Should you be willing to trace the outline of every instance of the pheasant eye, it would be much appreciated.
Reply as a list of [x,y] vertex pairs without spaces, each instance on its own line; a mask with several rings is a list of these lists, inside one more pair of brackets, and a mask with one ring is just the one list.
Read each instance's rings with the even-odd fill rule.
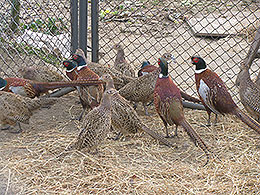
[[198,61],[198,58],[193,58],[193,62],[198,63],[199,59]]
[[63,66],[67,66],[66,67],[70,64],[67,62],[62,63],[65,65]]

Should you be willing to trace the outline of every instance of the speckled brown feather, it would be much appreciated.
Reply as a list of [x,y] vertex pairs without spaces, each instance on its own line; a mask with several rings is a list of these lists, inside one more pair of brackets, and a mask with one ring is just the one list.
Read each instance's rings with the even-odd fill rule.
[[23,78],[40,82],[55,82],[65,80],[63,76],[56,71],[50,69],[50,67],[40,66],[40,67],[35,65],[34,66],[24,67],[23,67],[18,70],[18,74]]
[[130,62],[127,62],[125,58],[125,54],[122,46],[118,44],[116,44],[112,47],[117,50],[117,53],[116,58],[114,64],[114,68],[124,74],[128,76],[135,77],[135,74],[134,70],[129,63]]
[[89,112],[84,119],[81,132],[80,133],[78,137],[77,141],[73,147],[75,147],[78,149],[86,148],[90,151],[91,151],[95,150],[100,143],[104,140],[107,134],[111,127],[111,96],[114,92],[114,90],[106,90],[104,93],[102,100],[99,106],[94,108],[94,109]]
[[[128,101],[117,92],[111,97],[112,119],[112,124],[115,129],[121,132],[126,135],[127,134],[134,134],[138,132],[139,131],[143,131],[149,134],[149,135],[165,144],[165,145],[172,146],[172,144],[164,138],[147,127],[140,119],[138,115],[131,105],[130,105]],[[113,89],[114,87],[113,80],[110,75],[104,75],[100,78],[104,81],[107,82],[106,87],[108,89]]]
[[14,125],[18,122],[29,124],[29,120],[32,115],[32,111],[33,111],[39,108],[43,105],[48,105],[52,104],[56,102],[56,99],[51,98],[51,99],[47,98],[41,99],[32,99],[18,95],[12,93],[1,91],[0,92],[0,110],[1,110],[0,114],[0,118],[1,124],[5,124]]

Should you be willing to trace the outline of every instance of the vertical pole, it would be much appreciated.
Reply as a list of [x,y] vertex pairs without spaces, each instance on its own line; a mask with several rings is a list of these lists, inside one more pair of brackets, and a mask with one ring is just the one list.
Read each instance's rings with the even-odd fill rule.
[[81,48],[86,54],[87,42],[87,9],[88,1],[86,0],[80,0],[79,3],[79,48]]
[[11,3],[11,18],[12,16],[10,27],[13,32],[16,32],[18,27],[19,27],[19,23],[20,7],[20,0],[12,0]]
[[92,46],[92,62],[98,62],[98,30],[98,22],[99,18],[98,9],[98,5],[99,1],[97,0],[91,0],[91,28]]
[[74,53],[78,47],[78,0],[71,0],[71,49],[72,51],[70,52]]

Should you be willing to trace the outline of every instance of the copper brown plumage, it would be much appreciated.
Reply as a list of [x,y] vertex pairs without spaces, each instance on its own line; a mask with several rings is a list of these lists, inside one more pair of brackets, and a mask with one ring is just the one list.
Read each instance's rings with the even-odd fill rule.
[[[172,146],[172,144],[161,136],[153,131],[144,124],[140,119],[137,113],[136,112],[126,99],[121,96],[117,91],[116,93],[112,95],[111,99],[112,121],[112,125],[114,129],[119,131],[125,135],[128,134],[134,134],[138,132],[139,131],[143,131],[145,132],[155,139],[156,139],[165,144],[165,145]],[[106,82],[106,89],[114,89],[113,79],[110,75],[106,74],[107,75],[103,75],[100,79],[105,82]]]
[[117,53],[114,64],[114,68],[124,74],[128,76],[135,77],[135,73],[134,70],[131,66],[129,62],[127,62],[126,58],[125,60],[125,55],[124,51],[123,46],[119,44],[115,44],[113,47],[117,52]]
[[111,127],[111,97],[116,91],[113,89],[106,89],[103,95],[102,101],[98,107],[96,107],[88,113],[85,117],[83,122],[82,129],[78,137],[77,142],[72,146],[78,149],[87,148],[89,152],[96,152],[93,150],[96,150],[98,145],[104,140]]
[[154,71],[155,70],[159,68],[153,65],[151,65],[149,61],[144,61],[141,66],[141,67],[138,72],[138,77],[143,76],[149,73]]
[[11,77],[7,77],[9,78],[0,78],[0,90],[10,92],[24,96],[32,98],[40,96],[42,93],[46,93],[49,90],[51,90],[59,88],[69,87],[80,86],[84,86],[95,85],[100,84],[100,81],[93,80],[91,81],[82,80],[74,81],[70,81],[50,82],[38,82],[26,79]]
[[[82,64],[85,62],[82,56],[74,55],[72,56],[72,60],[78,64],[76,65],[70,61],[64,61],[63,64],[66,69],[66,73],[67,75],[70,79],[79,81],[82,80],[98,80],[99,76],[94,72],[90,69],[88,67],[86,64]],[[81,104],[83,109],[81,113],[76,119],[81,120],[86,109],[92,109],[97,106],[99,105],[103,92],[103,85],[101,84],[97,86],[88,86],[90,87],[84,86],[78,86],[77,88],[79,95]]]
[[91,62],[87,61],[87,60],[84,53],[82,49],[77,49],[75,55],[72,57],[77,63],[85,65],[85,64],[93,71],[100,76],[104,75],[105,74],[110,74],[114,80],[116,89],[119,89],[128,83],[134,80],[134,78],[129,76],[127,76],[122,73],[114,68],[109,66],[110,65],[104,65],[93,62]]
[[0,92],[0,111],[1,109],[0,116],[0,123],[3,125],[9,125],[14,126],[18,125],[19,129],[17,133],[22,131],[20,124],[20,123],[29,124],[29,120],[32,115],[32,111],[37,109],[44,105],[48,105],[52,104],[56,102],[56,100],[52,98],[51,99],[47,98],[37,99],[33,99],[26,97],[7,92],[1,91]]
[[194,55],[191,59],[193,64],[196,65],[195,74],[196,85],[199,96],[208,113],[209,117],[208,123],[210,123],[210,116],[211,112],[218,114],[223,114],[221,115],[229,114],[237,116],[241,120],[250,127],[259,133],[260,133],[260,124],[253,119],[247,115],[240,109],[238,107],[235,103],[230,95],[226,86],[219,76],[214,72],[208,69],[206,63],[202,58]]
[[209,159],[209,151],[206,145],[200,137],[196,132],[185,119],[183,111],[182,99],[179,88],[174,84],[168,73],[168,62],[163,58],[159,58],[158,62],[160,66],[161,70],[156,82],[156,85],[154,91],[154,102],[156,110],[163,122],[166,130],[166,137],[170,137],[168,131],[167,125],[176,125],[175,135],[177,135],[177,127],[181,125],[187,133],[195,144],[199,146],[205,153],[207,156],[207,163]]

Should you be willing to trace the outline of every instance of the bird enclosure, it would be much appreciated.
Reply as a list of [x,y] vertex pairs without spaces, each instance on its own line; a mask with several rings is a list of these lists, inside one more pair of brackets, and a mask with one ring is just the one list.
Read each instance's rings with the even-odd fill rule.
[[[202,0],[145,0],[133,1],[129,0],[97,1],[73,0],[1,0],[0,5],[0,77],[20,77],[19,68],[29,66],[46,67],[65,76],[62,61],[69,58],[78,46],[86,51],[87,59],[106,65],[114,65],[116,51],[111,47],[118,42],[123,46],[127,60],[133,65],[136,75],[144,60],[149,60],[151,64],[157,65],[157,59],[167,52],[173,54],[177,62],[169,63],[169,72],[176,84],[184,91],[193,96],[197,96],[194,74],[195,67],[190,62],[192,56],[197,55],[203,57],[211,70],[215,71],[225,83],[235,102],[242,108],[235,81],[241,64],[246,57],[260,22],[260,0]],[[220,116],[219,123],[215,126],[206,127],[207,113],[203,111],[185,109],[185,117],[211,149],[220,159],[213,157],[209,164],[204,167],[205,155],[188,138],[187,134],[180,128],[180,135],[170,140],[177,148],[167,148],[143,133],[127,136],[118,142],[107,138],[100,147],[98,154],[93,155],[79,151],[72,152],[63,157],[56,157],[74,140],[80,131],[81,122],[69,120],[80,111],[76,92],[73,92],[63,97],[49,109],[43,108],[34,114],[22,135],[14,135],[4,131],[0,131],[0,194],[157,194],[161,193],[170,194],[258,194],[260,187],[260,154],[259,135],[235,118],[228,116]],[[151,105],[151,116],[145,116],[141,106],[137,106],[137,111],[141,118],[147,125],[163,135],[163,123]],[[254,81],[259,72],[259,52],[250,69],[251,77]],[[111,132],[108,137],[116,136]]]

